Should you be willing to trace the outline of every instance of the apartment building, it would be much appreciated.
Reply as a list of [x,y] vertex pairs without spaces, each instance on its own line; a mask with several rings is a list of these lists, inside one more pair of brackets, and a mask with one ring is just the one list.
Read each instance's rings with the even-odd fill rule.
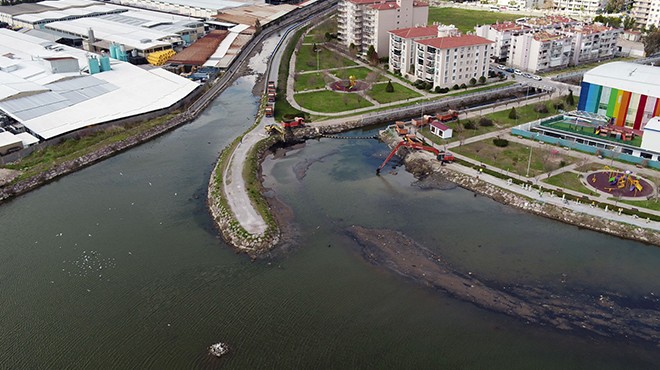
[[407,78],[409,74],[414,74],[414,59],[415,55],[414,48],[414,41],[438,37],[438,25],[431,25],[433,26],[416,27],[394,30],[389,31],[390,40],[389,49],[389,69],[394,73],[398,72]]
[[637,0],[633,2],[632,15],[635,19],[638,26],[649,27],[654,26],[660,29],[660,0]]
[[[403,56],[403,48],[407,49],[405,56],[400,58],[400,73],[411,81],[421,80],[432,83],[434,87],[446,87],[450,88],[455,85],[470,84],[471,79],[479,80],[482,76],[487,77],[490,54],[490,46],[492,41],[476,35],[461,35],[454,26],[447,26],[441,25],[436,27],[436,34],[432,37],[428,36],[430,32],[429,28],[396,32],[390,32],[393,48],[400,45]],[[394,71],[398,70],[390,64],[390,70]]]
[[617,49],[616,43],[618,38],[623,32],[622,30],[598,24],[590,24],[588,25],[581,25],[567,28],[557,32],[571,37],[572,41],[572,55],[569,65],[575,65],[604,60],[613,58]]
[[585,13],[596,14],[600,10],[604,9],[605,5],[607,4],[607,0],[553,0],[554,5],[553,9],[565,12],[581,13]]
[[416,0],[341,0],[338,5],[338,27],[339,39],[348,47],[354,44],[359,52],[366,52],[370,45],[374,47],[379,56],[389,55],[389,30],[413,27],[417,25],[426,25],[428,18],[428,3]]
[[525,34],[513,37],[510,52],[509,60],[511,65],[516,68],[536,73],[554,69],[564,68],[568,66],[571,60],[572,40],[571,36],[545,31]]
[[475,27],[475,33],[476,35],[493,41],[491,52],[491,58],[495,61],[501,63],[506,63],[509,55],[512,37],[521,35],[527,33],[533,32],[532,28],[512,22],[503,22],[494,24],[478,26]]

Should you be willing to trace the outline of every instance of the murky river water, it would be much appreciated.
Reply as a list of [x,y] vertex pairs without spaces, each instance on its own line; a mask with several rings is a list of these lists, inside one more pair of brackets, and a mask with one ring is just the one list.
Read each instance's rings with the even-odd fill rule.
[[[243,77],[198,120],[156,140],[60,180],[0,207],[0,368],[156,368],[501,368],[505,369],[578,368],[618,369],[651,368],[660,362],[659,350],[649,346],[567,333],[536,326],[478,308],[412,282],[365,262],[354,244],[342,232],[351,224],[399,229],[444,256],[453,265],[502,284],[517,282],[549,287],[561,293],[575,289],[620,292],[634,299],[651,293],[660,294],[660,249],[595,233],[524,214],[460,189],[423,191],[409,185],[414,180],[406,173],[376,177],[374,171],[387,151],[384,145],[373,141],[326,140],[309,142],[304,148],[265,162],[266,185],[291,207],[301,236],[301,246],[272,261],[251,262],[244,256],[235,254],[218,238],[205,207],[205,187],[218,152],[252,123],[257,100],[250,93],[254,80]],[[222,339],[234,349],[228,357],[215,360],[206,353],[207,346]],[[295,177],[293,166],[322,157],[321,161],[313,162],[302,179]]]

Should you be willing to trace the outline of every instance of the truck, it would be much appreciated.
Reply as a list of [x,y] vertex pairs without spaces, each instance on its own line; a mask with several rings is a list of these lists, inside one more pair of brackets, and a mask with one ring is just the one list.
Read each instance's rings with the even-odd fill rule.
[[305,127],[304,119],[301,117],[295,117],[294,119],[288,120],[284,120],[282,123],[282,127],[285,128],[296,128]]
[[276,95],[276,91],[275,88],[268,88],[267,92],[268,102],[272,102],[271,103],[275,102]]
[[448,122],[457,119],[459,114],[457,111],[453,110],[448,110],[448,111],[441,113],[437,113],[436,116],[437,119],[442,122]]
[[269,103],[265,108],[265,116],[268,117],[273,117],[274,113],[274,111],[272,103]]
[[439,152],[437,156],[437,160],[438,160],[443,164],[447,163],[451,163],[455,161],[455,159],[454,155],[449,152],[448,152],[443,151]]

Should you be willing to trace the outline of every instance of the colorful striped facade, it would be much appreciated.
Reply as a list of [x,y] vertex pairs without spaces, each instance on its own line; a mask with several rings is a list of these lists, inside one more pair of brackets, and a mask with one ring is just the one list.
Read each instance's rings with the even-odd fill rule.
[[578,110],[605,115],[612,118],[616,126],[628,126],[636,129],[641,130],[650,119],[655,116],[660,116],[660,97],[653,96],[649,96],[586,82],[582,82],[581,87],[581,92],[578,104]]

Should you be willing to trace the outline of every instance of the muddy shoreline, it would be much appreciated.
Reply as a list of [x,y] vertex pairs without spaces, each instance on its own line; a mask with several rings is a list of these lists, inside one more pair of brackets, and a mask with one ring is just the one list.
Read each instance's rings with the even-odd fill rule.
[[527,322],[566,331],[583,332],[591,335],[631,340],[653,345],[660,347],[656,340],[660,335],[660,298],[653,295],[649,295],[634,300],[614,292],[587,293],[575,290],[560,293],[546,287],[489,281],[478,278],[476,273],[465,271],[460,271],[446,262],[442,256],[426,248],[400,232],[388,229],[370,229],[354,225],[345,231],[360,247],[363,258],[374,265],[383,267],[423,285],[441,290],[459,299],[470,302],[480,307],[505,314]]

